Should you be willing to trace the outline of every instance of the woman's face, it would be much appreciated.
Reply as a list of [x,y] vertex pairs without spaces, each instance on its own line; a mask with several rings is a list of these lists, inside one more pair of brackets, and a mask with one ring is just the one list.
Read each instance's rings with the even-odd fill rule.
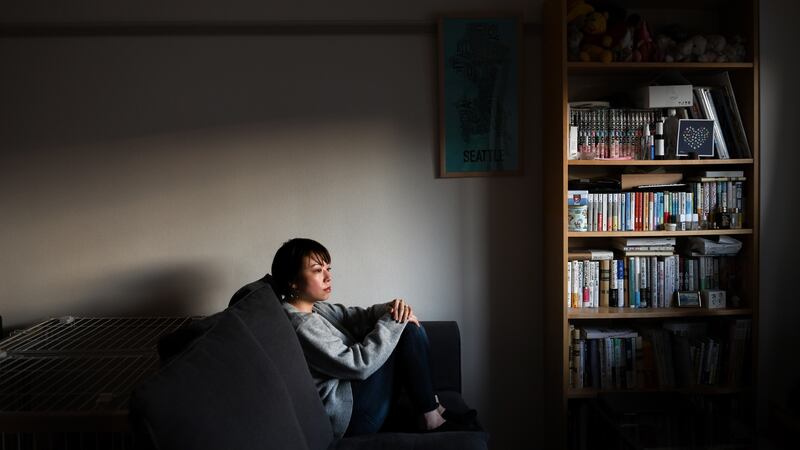
[[316,255],[304,258],[304,266],[301,275],[301,279],[302,285],[297,287],[300,298],[314,302],[327,300],[330,296],[331,290],[331,266]]

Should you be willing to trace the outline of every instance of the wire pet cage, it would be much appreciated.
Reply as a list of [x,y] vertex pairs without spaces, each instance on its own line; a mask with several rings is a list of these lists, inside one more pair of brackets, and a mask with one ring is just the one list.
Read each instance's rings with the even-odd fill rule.
[[16,333],[0,342],[0,450],[79,449],[125,449],[134,447],[132,434],[128,433],[127,405],[130,392],[137,384],[156,370],[159,365],[156,344],[160,338],[191,322],[192,317],[172,318],[80,318],[69,316],[49,319]]

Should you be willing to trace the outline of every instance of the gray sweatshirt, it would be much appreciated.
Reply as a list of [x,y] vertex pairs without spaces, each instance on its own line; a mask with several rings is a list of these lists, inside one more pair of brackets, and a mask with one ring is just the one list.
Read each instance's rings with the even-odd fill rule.
[[334,434],[338,438],[342,437],[348,426],[352,411],[353,397],[350,380],[364,380],[381,367],[392,353],[403,331],[405,323],[397,323],[391,318],[389,304],[379,304],[367,308],[351,307],[323,302],[316,302],[311,313],[303,313],[287,302],[283,306],[297,334],[322,402],[331,422]]

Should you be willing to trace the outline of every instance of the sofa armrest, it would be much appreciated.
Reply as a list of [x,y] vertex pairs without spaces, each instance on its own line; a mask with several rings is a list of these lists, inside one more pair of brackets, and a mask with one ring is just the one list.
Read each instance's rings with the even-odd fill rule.
[[438,391],[453,391],[461,393],[461,374],[460,333],[456,321],[425,321],[421,323],[426,331],[430,342],[434,389]]

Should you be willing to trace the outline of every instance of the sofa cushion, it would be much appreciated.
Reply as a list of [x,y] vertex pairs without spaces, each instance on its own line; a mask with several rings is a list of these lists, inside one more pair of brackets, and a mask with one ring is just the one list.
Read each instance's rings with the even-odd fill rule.
[[279,375],[287,388],[310,449],[325,449],[333,439],[333,433],[329,418],[324,409],[297,336],[285,312],[270,285],[262,282],[250,283],[251,289],[247,295],[230,307],[226,311],[239,317],[260,344],[264,351],[279,369]]
[[309,449],[294,403],[276,365],[264,351],[239,317],[233,314],[224,314],[206,334],[196,339],[184,353],[173,359],[154,376],[135,390],[130,401],[131,416],[135,427],[146,431],[155,447],[162,450],[179,449],[215,450],[226,448],[261,450],[268,448]]
[[423,434],[417,433],[381,433],[347,438],[336,442],[333,447],[337,450],[394,450],[398,449],[419,450],[488,450],[488,434],[481,432],[440,432]]

